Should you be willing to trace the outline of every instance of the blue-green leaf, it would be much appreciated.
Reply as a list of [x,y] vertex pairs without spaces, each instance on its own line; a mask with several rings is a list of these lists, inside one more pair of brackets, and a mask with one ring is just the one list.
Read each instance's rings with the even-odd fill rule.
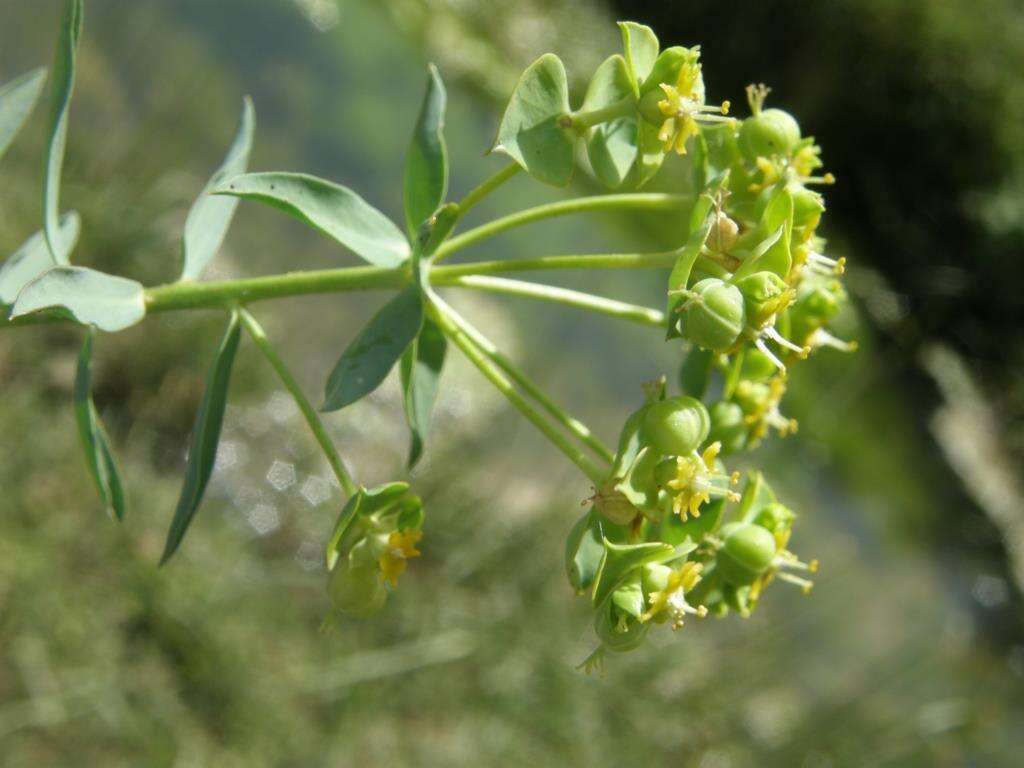
[[[588,157],[595,174],[604,185],[612,189],[617,189],[623,184],[636,161],[638,128],[636,117],[624,117],[594,126],[587,132],[586,141]],[[632,90],[623,57],[617,54],[608,58],[599,66],[590,82],[581,110],[585,112],[605,108],[617,103],[630,96]]]
[[622,36],[627,72],[630,83],[635,95],[639,96],[639,87],[649,75],[658,56],[660,45],[656,35],[650,27],[633,22],[618,22]]
[[247,169],[255,125],[255,115],[251,98],[245,97],[238,131],[223,163],[211,178],[190,210],[185,225],[182,244],[183,268],[180,280],[197,280],[220,248],[225,238],[238,204],[238,198],[210,194],[224,181],[244,173]]
[[430,319],[426,317],[419,335],[403,354],[400,368],[404,409],[411,432],[411,440],[408,463],[410,469],[418,462],[422,454],[430,423],[430,418],[437,396],[440,378],[447,349],[447,341],[439,327]]
[[247,174],[224,181],[213,190],[213,194],[231,195],[263,202],[291,215],[350,249],[369,263],[383,267],[395,267],[407,260],[410,254],[409,244],[402,232],[383,214],[350,189],[319,178],[303,174],[274,172]]
[[411,239],[415,238],[423,222],[434,213],[444,200],[447,193],[448,175],[449,170],[447,149],[443,133],[446,104],[446,92],[436,66],[430,64],[426,92],[406,159],[404,186],[404,205],[407,227]]
[[145,314],[144,287],[136,281],[86,268],[70,266],[57,266],[42,274],[27,285],[18,296],[10,315],[11,319],[45,309],[53,309],[83,325],[91,325],[108,332],[120,331],[141,321]]
[[377,388],[419,333],[424,317],[422,296],[418,286],[410,285],[398,294],[376,314],[345,350],[329,377],[326,385],[323,411],[339,410],[357,401]]
[[[0,306],[9,306],[14,304],[23,287],[55,265],[43,232],[37,232],[23,244],[0,266]],[[80,231],[80,219],[76,212],[68,212],[61,218],[57,241],[57,247],[65,262],[76,242]]]
[[61,31],[54,62],[52,78],[52,104],[45,155],[43,189],[44,230],[47,243],[57,264],[67,264],[66,255],[62,255],[58,242],[60,226],[59,213],[60,183],[67,137],[68,115],[74,81],[76,53],[82,25],[83,11],[82,0],[66,0],[63,14]]
[[228,325],[208,375],[204,395],[197,414],[189,451],[185,479],[160,562],[165,563],[178,549],[200,505],[215,463],[233,364],[239,343],[241,326],[237,312],[232,312]]
[[35,105],[41,93],[46,74],[45,69],[39,68],[16,78],[0,87],[0,158],[2,158],[15,136],[23,126]]
[[545,54],[527,68],[516,87],[502,119],[494,149],[509,156],[535,178],[543,182],[559,186],[566,186],[571,179],[574,167],[574,153],[575,137],[559,123],[570,111],[566,75],[563,63],[555,54]]
[[76,416],[81,442],[89,469],[106,512],[119,520],[123,519],[125,511],[125,498],[117,463],[110,447],[109,439],[101,422],[93,401],[91,390],[91,363],[94,332],[89,328],[80,352],[74,389],[74,400]]

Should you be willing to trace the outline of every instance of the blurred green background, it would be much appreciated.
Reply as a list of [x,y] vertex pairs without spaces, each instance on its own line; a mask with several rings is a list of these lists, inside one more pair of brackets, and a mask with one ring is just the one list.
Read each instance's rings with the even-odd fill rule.
[[[180,482],[188,433],[223,318],[214,313],[159,316],[97,345],[96,398],[125,465],[131,508],[123,527],[102,518],[80,455],[69,400],[79,333],[68,326],[3,331],[0,343],[0,761],[5,766],[679,765],[684,766],[1012,766],[1024,751],[1024,586],[1022,249],[1024,237],[1024,10],[1008,0],[715,3],[451,0],[90,0],[71,120],[64,201],[85,219],[77,261],[155,284],[175,276],[184,213],[230,141],[243,95],[253,94],[259,119],[254,169],[308,171],[349,184],[388,214],[399,216],[402,156],[419,104],[426,60],[437,61],[449,86],[453,197],[459,196],[502,163],[483,156],[516,73],[544,50],[562,54],[578,89],[599,61],[618,48],[615,17],[651,22],[665,42],[702,45],[710,95],[740,103],[744,83],[765,80],[819,140],[840,183],[830,192],[826,234],[850,260],[849,285],[859,308],[857,356],[820,354],[795,374],[788,410],[802,422],[798,436],[766,445],[753,458],[802,517],[794,545],[824,564],[812,597],[775,586],[753,619],[694,622],[610,663],[605,677],[586,677],[572,669],[591,649],[588,612],[561,574],[561,546],[588,485],[453,354],[427,457],[413,478],[429,510],[424,550],[381,617],[318,633],[327,606],[320,556],[342,497],[299,416],[250,344],[241,350],[215,478],[183,551],[166,569],[155,568]],[[609,439],[639,398],[638,383],[674,368],[679,353],[647,329],[511,299],[452,294],[451,299],[574,411]],[[382,296],[366,294],[273,302],[255,309],[311,394]],[[353,262],[295,222],[245,203],[210,277],[253,275]],[[563,220],[517,231],[470,255],[488,258],[674,246],[679,232],[626,216]],[[400,476],[406,438],[397,384],[391,380],[368,400],[330,418],[330,429],[358,477],[368,484]],[[0,254],[7,254],[39,227],[41,109],[0,165]],[[0,82],[50,60],[59,14],[58,0],[1,0]],[[564,275],[566,283],[649,305],[660,304],[662,274]],[[475,221],[566,195],[517,178],[474,214]]]

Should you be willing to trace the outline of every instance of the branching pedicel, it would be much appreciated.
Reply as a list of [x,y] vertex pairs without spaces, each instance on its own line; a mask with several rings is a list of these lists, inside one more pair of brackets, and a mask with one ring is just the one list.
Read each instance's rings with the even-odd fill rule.
[[[817,176],[819,149],[786,111],[764,108],[767,87],[748,87],[751,117],[729,117],[729,104],[707,105],[698,48],[661,48],[649,27],[621,22],[624,54],[611,56],[595,71],[580,109],[572,110],[563,63],[548,53],[525,71],[504,113],[494,149],[514,160],[458,202],[446,202],[448,165],[443,129],[446,93],[434,67],[406,157],[404,231],[348,188],[315,177],[289,173],[246,173],[255,120],[249,101],[228,157],[195,202],[185,225],[181,280],[157,288],[69,264],[80,224],[74,211],[60,216],[60,181],[83,0],[68,0],[52,78],[52,105],[45,162],[43,228],[0,267],[0,299],[7,308],[6,326],[70,319],[86,327],[75,390],[75,405],[88,464],[106,509],[120,519],[126,508],[117,463],[90,395],[90,365],[95,331],[118,332],[157,312],[209,308],[226,310],[229,319],[196,420],[183,487],[162,560],[174,555],[200,506],[214,463],[233,360],[244,330],[261,351],[297,402],[348,498],[325,549],[333,616],[365,616],[380,608],[421,545],[422,502],[403,481],[367,489],[352,480],[313,407],[247,307],[256,301],[301,294],[377,289],[397,291],[350,344],[327,379],[322,412],[343,409],[375,389],[398,363],[411,436],[410,468],[422,454],[449,342],[590,479],[596,491],[566,540],[566,568],[573,589],[591,596],[599,645],[584,666],[598,666],[605,653],[638,647],[654,623],[681,627],[687,616],[751,611],[774,578],[810,588],[802,573],[816,570],[787,550],[795,514],[777,501],[763,475],[753,471],[743,482],[722,460],[755,446],[772,431],[789,434],[797,425],[779,412],[788,368],[820,346],[853,349],[825,329],[847,299],[839,282],[844,260],[827,258],[817,230],[825,205],[812,185],[833,183],[832,175]],[[566,411],[435,292],[445,286],[530,296],[661,328],[687,350],[681,369],[682,395],[668,396],[665,379],[645,385],[645,403],[627,417],[614,452]],[[554,216],[622,209],[656,210],[688,222],[686,241],[674,252],[563,256],[443,265],[447,256],[509,229]],[[298,218],[368,262],[365,266],[218,282],[195,282],[219,249],[240,198],[262,202]],[[697,194],[619,193],[572,199],[521,211],[453,235],[466,212],[521,169],[546,184],[567,185],[582,154],[593,176],[611,189],[637,189],[652,179],[672,152],[684,156]],[[572,269],[669,268],[665,312],[552,286],[497,277],[497,273]],[[41,92],[43,74],[35,71],[0,89],[0,155],[6,148]]]

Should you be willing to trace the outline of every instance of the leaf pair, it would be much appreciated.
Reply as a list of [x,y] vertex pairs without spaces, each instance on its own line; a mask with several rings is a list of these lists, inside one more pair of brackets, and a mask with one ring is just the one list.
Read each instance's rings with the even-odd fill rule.
[[383,307],[345,350],[328,378],[322,410],[335,411],[350,405],[376,389],[399,360],[405,412],[412,434],[408,466],[414,466],[421,456],[447,346],[443,334],[424,314],[425,293],[420,261],[429,257],[441,238],[433,236],[436,229],[453,225],[455,216],[444,208],[435,216],[446,195],[448,172],[447,151],[443,136],[445,90],[435,68],[430,67],[427,90],[407,156],[404,190],[406,224],[413,243],[411,247],[413,282]]

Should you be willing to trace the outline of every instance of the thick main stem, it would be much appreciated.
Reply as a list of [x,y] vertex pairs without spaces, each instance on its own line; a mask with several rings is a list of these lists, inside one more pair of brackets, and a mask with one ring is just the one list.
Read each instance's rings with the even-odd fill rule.
[[350,496],[357,492],[357,486],[347,471],[341,458],[317,412],[303,392],[292,374],[269,340],[261,326],[251,314],[243,308],[238,311],[242,321],[254,342],[274,369],[278,376],[297,404],[315,438],[321,447],[333,471],[345,493]]
[[490,359],[459,326],[454,319],[458,315],[436,295],[430,304],[430,311],[447,337],[457,346],[470,361],[511,403],[596,484],[603,482],[605,473],[592,459],[574,444],[529,403]]

